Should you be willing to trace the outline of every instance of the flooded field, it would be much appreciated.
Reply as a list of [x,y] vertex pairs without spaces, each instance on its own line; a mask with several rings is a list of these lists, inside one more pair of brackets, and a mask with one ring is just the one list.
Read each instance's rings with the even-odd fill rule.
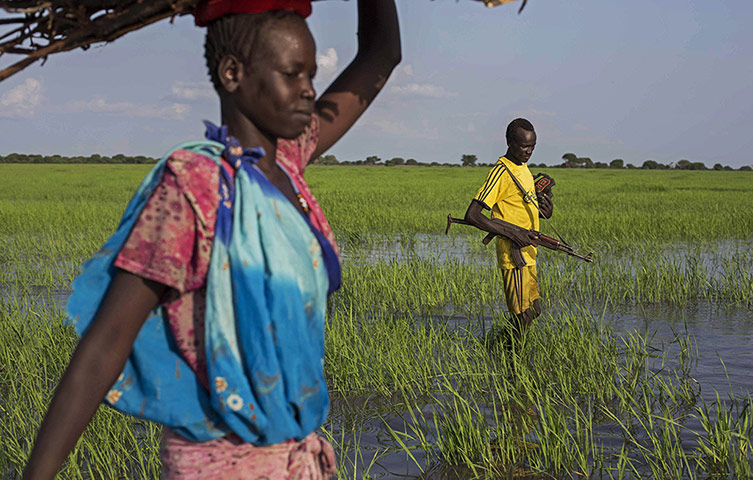
[[[332,397],[331,412],[322,432],[336,446],[341,478],[753,478],[753,376],[753,180],[746,172],[547,172],[557,178],[554,225],[578,250],[593,250],[596,262],[590,265],[551,251],[540,252],[539,269],[545,311],[520,345],[507,343],[508,321],[492,247],[481,246],[482,233],[457,225],[445,236],[446,213],[461,216],[486,171],[470,168],[313,168],[307,175],[334,227],[343,253],[343,288],[330,300],[325,366]],[[144,167],[70,166],[51,172],[32,171],[34,166],[0,166],[0,433],[5,447],[0,455],[0,478],[17,478],[48,400],[76,341],[70,329],[62,326],[62,309],[79,265],[102,243],[117,222],[131,189],[145,172]],[[154,478],[160,474],[157,453],[159,427],[101,408],[61,474],[63,478]],[[731,190],[739,202],[723,204]],[[23,175],[34,175],[35,185],[22,182]],[[420,203],[442,191],[435,204]]]

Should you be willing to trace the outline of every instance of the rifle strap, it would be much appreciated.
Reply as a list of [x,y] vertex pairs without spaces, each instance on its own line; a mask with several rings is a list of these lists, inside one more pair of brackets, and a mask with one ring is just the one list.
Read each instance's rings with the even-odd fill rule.
[[[511,178],[517,187],[520,191],[523,197],[525,202],[530,196],[529,192],[527,192],[520,182],[512,172],[507,166],[503,164],[503,168],[508,172]],[[556,229],[548,218],[542,216],[558,237],[563,244],[570,245],[563,238]],[[540,215],[541,212],[538,203],[537,198],[529,198],[537,210]]]
[[537,200],[532,197],[525,189],[520,182],[512,172],[507,166],[503,164],[504,170],[508,172],[511,178],[517,187],[520,191],[525,201],[526,201],[530,198],[531,204],[532,202],[535,207],[540,214],[540,211]]

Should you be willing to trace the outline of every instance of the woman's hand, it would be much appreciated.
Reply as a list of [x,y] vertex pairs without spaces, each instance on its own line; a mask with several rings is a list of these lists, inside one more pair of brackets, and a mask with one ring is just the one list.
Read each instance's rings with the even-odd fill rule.
[[312,158],[320,156],[345,134],[370,104],[385,84],[392,71],[401,60],[400,34],[397,14],[394,0],[358,0],[358,51],[355,58],[316,102],[316,110],[320,118],[319,141]]
[[164,290],[164,286],[120,270],[115,276],[90,327],[82,337],[60,382],[40,428],[22,479],[52,479],[87,425],[107,392],[121,372],[138,333],[149,313],[157,304]]

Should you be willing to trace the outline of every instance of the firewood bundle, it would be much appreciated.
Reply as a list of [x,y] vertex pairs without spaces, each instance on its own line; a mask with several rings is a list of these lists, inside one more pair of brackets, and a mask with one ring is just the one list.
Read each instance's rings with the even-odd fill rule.
[[[127,33],[164,19],[191,13],[198,0],[0,0],[0,9],[8,13],[0,18],[0,58],[7,54],[20,55],[24,57],[0,71],[0,82],[39,60],[43,61],[50,55],[79,48],[86,49],[92,44],[113,41]],[[480,0],[489,7],[511,2],[516,0]]]

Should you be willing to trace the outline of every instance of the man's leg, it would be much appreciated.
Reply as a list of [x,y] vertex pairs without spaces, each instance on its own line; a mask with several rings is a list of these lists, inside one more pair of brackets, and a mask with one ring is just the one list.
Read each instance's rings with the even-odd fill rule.
[[533,319],[540,315],[541,311],[537,278],[537,274],[536,265],[512,269],[502,270],[506,297],[508,308],[512,315],[513,325],[513,333],[516,338],[520,338],[523,333],[527,330]]

